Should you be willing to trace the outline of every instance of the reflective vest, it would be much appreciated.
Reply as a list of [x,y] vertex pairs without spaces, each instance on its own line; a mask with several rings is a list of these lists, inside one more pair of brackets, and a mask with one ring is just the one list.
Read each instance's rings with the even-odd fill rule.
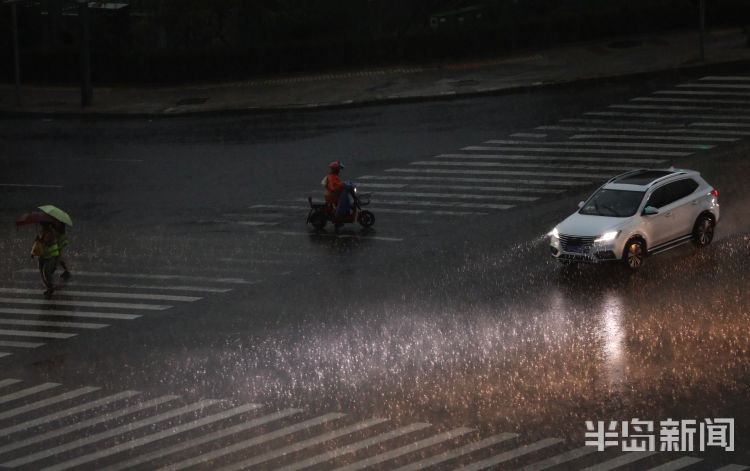
[[63,234],[58,235],[57,239],[56,240],[57,245],[60,250],[64,248],[64,247],[68,245],[68,242],[67,235],[63,233]]
[[44,259],[48,259],[56,257],[60,255],[59,248],[57,242],[56,242],[51,245],[44,245],[44,251],[42,255],[43,260]]

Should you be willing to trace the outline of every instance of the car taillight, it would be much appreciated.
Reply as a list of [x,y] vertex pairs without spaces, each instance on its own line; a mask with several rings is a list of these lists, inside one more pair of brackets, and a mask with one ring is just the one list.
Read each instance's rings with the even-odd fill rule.
[[712,195],[716,197],[718,197],[718,191],[715,189],[714,189],[709,193]]

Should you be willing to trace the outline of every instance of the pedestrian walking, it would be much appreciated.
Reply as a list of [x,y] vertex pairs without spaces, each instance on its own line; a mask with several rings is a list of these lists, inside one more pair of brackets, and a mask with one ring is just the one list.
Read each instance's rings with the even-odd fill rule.
[[59,254],[57,258],[57,265],[61,266],[64,271],[60,276],[63,280],[67,280],[70,276],[70,272],[67,265],[62,257],[63,253],[63,249],[68,245],[68,240],[67,238],[65,224],[61,222],[54,223],[54,228],[57,234],[57,238],[56,240],[58,247]]
[[51,222],[44,221],[40,223],[41,229],[35,240],[34,248],[32,250],[32,256],[37,256],[39,269],[42,281],[47,290],[43,293],[46,297],[50,297],[54,291],[53,274],[55,270],[58,258],[60,253],[57,241],[58,235]]

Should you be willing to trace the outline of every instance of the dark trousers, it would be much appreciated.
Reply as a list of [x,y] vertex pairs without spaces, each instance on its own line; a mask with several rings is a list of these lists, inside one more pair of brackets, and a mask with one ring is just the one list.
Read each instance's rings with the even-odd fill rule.
[[55,270],[57,261],[57,257],[48,258],[46,259],[39,256],[39,268],[41,276],[42,281],[47,289],[53,288],[53,274]]

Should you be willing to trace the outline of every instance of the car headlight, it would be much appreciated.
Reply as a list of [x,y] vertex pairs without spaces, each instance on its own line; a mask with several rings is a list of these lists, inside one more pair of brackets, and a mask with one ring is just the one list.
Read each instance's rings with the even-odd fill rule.
[[547,234],[553,238],[559,238],[559,233],[557,228],[552,228],[554,229]]
[[605,242],[614,240],[619,234],[622,231],[611,231],[603,234],[598,238],[593,242]]

